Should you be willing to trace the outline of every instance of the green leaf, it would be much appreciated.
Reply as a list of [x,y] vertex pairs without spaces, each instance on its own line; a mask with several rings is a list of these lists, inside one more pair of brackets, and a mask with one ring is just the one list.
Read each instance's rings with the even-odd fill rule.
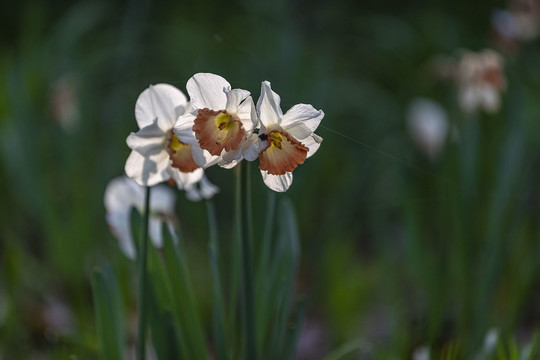
[[124,352],[125,338],[123,312],[121,296],[115,276],[110,266],[105,266],[104,268],[95,270],[92,275],[92,284],[93,296],[96,309],[96,315],[98,335],[100,340],[103,359],[107,360],[120,359],[125,359],[125,350]]

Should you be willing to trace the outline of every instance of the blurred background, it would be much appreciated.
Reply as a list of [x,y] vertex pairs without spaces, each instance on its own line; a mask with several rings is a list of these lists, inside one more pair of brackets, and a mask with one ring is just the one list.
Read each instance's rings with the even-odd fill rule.
[[[540,83],[539,4],[532,1],[389,1],[365,2],[353,0],[185,2],[116,1],[3,1],[0,10],[0,359],[65,359],[74,354],[79,360],[100,358],[89,275],[96,266],[111,263],[120,277],[128,322],[136,313],[134,264],[121,253],[106,224],[103,194],[108,181],[121,174],[130,151],[124,139],[137,128],[133,112],[137,96],[150,84],[167,82],[184,91],[186,82],[196,72],[211,72],[223,76],[236,88],[248,89],[257,100],[261,81],[268,80],[281,98],[284,111],[298,103],[308,103],[327,113],[317,133],[325,139],[318,153],[295,171],[293,185],[285,195],[295,204],[303,246],[298,298],[308,299],[308,311],[297,354],[300,359],[320,359],[346,343],[360,350],[351,359],[408,359],[429,347],[434,358],[457,351],[467,355],[480,349],[489,330],[520,349],[531,341],[540,323],[540,228],[538,220],[540,189]],[[210,290],[207,257],[207,224],[204,203],[191,203],[180,193],[177,204],[196,290],[202,299]],[[233,173],[211,167],[206,175],[222,189],[214,200],[225,248],[232,232]],[[256,219],[264,216],[267,191],[255,166],[251,165]],[[499,53],[500,67],[467,66],[464,57],[489,48]],[[471,105],[474,92],[490,106]],[[428,102],[431,113],[420,110]],[[206,314],[210,305],[201,303]]]

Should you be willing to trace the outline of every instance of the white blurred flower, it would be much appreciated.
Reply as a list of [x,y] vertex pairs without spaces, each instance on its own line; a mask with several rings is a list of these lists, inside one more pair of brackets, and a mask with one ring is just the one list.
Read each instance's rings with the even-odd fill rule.
[[412,101],[408,107],[406,119],[409,133],[419,149],[423,151],[429,158],[434,159],[438,156],[446,140],[449,128],[449,124],[445,110],[440,105],[433,101],[425,98],[417,98]]
[[234,166],[244,158],[249,161],[254,161],[256,157],[248,140],[251,136],[257,124],[257,120],[252,98],[248,91],[240,89],[231,89],[231,85],[222,77],[211,73],[198,73],[189,79],[186,85],[193,109],[179,117],[174,128],[175,133],[181,141],[191,145],[195,162],[200,166],[205,168],[216,164],[229,168]]
[[[122,176],[111,180],[106,188],[104,200],[106,211],[106,220],[112,232],[119,241],[120,248],[128,258],[134,259],[136,255],[135,245],[131,230],[131,212],[134,207],[141,215],[144,211],[145,188],[128,177]],[[158,185],[151,188],[149,210],[150,208],[149,223],[149,235],[155,247],[161,248],[163,240],[162,235],[162,224],[164,220],[172,233],[176,221],[174,212],[176,197],[174,191],[165,185]]]
[[272,90],[269,81],[263,81],[261,89],[261,93],[257,105],[257,111],[260,119],[259,142],[259,167],[265,184],[271,189],[278,192],[284,192],[289,188],[293,180],[292,171],[317,151],[323,139],[314,133],[324,116],[324,112],[306,104],[296,104],[283,115],[280,105],[280,96]]
[[179,189],[183,189],[187,185],[199,181],[203,175],[203,170],[193,161],[191,145],[180,141],[173,131],[174,125],[178,116],[183,114],[192,107],[182,92],[170,84],[157,84],[149,87],[141,93],[137,101],[135,111],[136,119],[140,130],[136,133],[131,133],[126,140],[129,147],[133,150],[127,160],[125,166],[125,171],[127,175],[141,185],[150,186],[172,179],[176,182]]
[[507,39],[521,41],[529,41],[535,39],[540,33],[540,1],[536,0],[514,0],[510,1],[508,10],[497,10],[492,13],[492,23],[495,30],[498,34]]
[[480,52],[465,52],[460,59],[457,65],[456,74],[456,78],[459,89],[459,103],[463,110],[467,112],[472,112],[478,109],[482,109],[488,112],[493,113],[499,110],[501,100],[499,95],[506,87],[506,82],[503,70],[503,59],[499,54],[492,50],[487,49]]
[[72,131],[80,124],[80,113],[77,87],[77,80],[72,76],[63,76],[55,82],[52,85],[50,96],[50,108],[52,117],[56,120],[65,131]]
[[412,359],[415,360],[430,360],[431,358],[431,352],[429,348],[425,346],[415,349],[414,354],[413,352]]

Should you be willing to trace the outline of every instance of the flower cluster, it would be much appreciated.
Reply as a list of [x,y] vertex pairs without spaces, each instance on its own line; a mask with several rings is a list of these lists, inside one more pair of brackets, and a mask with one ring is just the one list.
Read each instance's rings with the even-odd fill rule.
[[187,83],[187,91],[190,97],[189,102],[181,91],[168,84],[152,85],[140,95],[136,105],[136,117],[140,130],[128,137],[127,144],[133,150],[125,165],[126,174],[142,185],[151,186],[164,181],[173,180],[180,189],[188,190],[203,178],[203,169],[216,165],[230,169],[243,160],[252,161],[259,159],[259,167],[264,183],[273,191],[284,192],[289,188],[293,180],[292,171],[317,151],[323,139],[314,133],[325,113],[306,104],[298,104],[283,114],[280,105],[280,96],[272,91],[269,81],[262,82],[261,95],[256,106],[248,91],[241,89],[232,89],[230,84],[220,76],[208,73],[197,73]]

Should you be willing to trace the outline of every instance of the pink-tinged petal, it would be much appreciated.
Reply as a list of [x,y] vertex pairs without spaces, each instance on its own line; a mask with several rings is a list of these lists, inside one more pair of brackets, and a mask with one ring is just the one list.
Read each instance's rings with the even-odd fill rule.
[[279,124],[283,115],[280,106],[280,98],[278,94],[272,91],[269,81],[263,81],[261,88],[261,94],[257,103],[257,110],[261,123],[266,127],[272,124]]
[[242,123],[244,128],[246,132],[251,132],[258,124],[258,120],[255,107],[253,103],[253,98],[249,97],[237,108],[236,114]]
[[168,84],[157,84],[151,86],[142,92],[137,100],[135,110],[135,114],[138,125],[141,129],[155,122],[165,132],[174,126],[175,121],[178,117],[177,113],[182,112],[187,104],[187,98],[182,92],[173,86]]
[[205,108],[199,110],[193,126],[193,130],[201,148],[205,149],[211,154],[217,156],[221,154],[223,150],[229,151],[238,149],[241,144],[245,134],[245,130],[242,123],[236,114],[231,114],[224,110],[216,111]]
[[179,117],[174,127],[174,132],[182,142],[193,145],[199,143],[195,136],[193,129],[194,121],[196,119],[196,115],[191,113],[187,113]]
[[226,107],[223,109],[233,113],[237,112],[238,109],[240,105],[250,94],[250,92],[246,90],[240,89],[233,89],[231,90],[226,92]]
[[323,138],[315,134],[313,134],[301,142],[309,149],[307,154],[306,159],[312,156],[319,148],[323,140]]
[[193,106],[197,109],[208,108],[214,110],[225,110],[227,103],[227,96],[223,90],[230,90],[231,86],[223,77],[209,73],[198,73],[188,80],[186,87],[191,99]]
[[286,132],[282,131],[273,131],[267,134],[268,138],[267,147],[260,152],[259,157],[259,169],[266,171],[270,174],[277,175],[282,175],[288,172],[292,172],[298,165],[303,163],[305,160],[309,149]]
[[170,166],[169,154],[164,150],[158,153],[148,156],[144,156],[136,151],[132,151],[125,164],[125,171],[127,176],[135,180],[139,185],[146,186],[153,186],[157,184],[168,180],[169,176],[167,170]]
[[263,182],[272,190],[278,192],[286,192],[292,183],[293,179],[293,173],[288,172],[283,175],[275,175],[269,174],[265,171],[261,171]]
[[304,139],[316,130],[324,116],[324,112],[321,110],[316,110],[313,106],[306,104],[297,104],[283,115],[281,126],[291,134],[299,139]]

